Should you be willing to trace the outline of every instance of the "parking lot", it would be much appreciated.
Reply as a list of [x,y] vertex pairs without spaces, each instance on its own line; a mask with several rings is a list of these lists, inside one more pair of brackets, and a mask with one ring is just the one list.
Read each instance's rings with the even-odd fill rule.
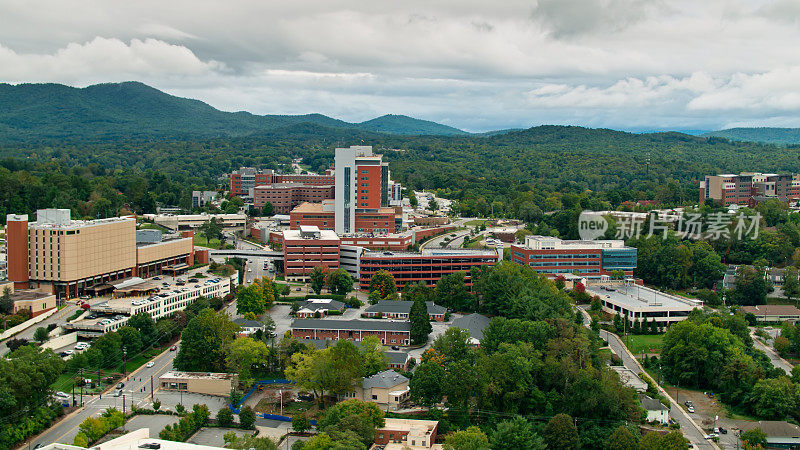
[[736,433],[736,431],[749,422],[744,420],[732,419],[728,417],[728,413],[725,407],[714,397],[710,397],[699,391],[671,387],[666,389],[680,404],[682,408],[688,412],[687,401],[691,402],[695,412],[689,414],[691,418],[697,422],[707,435],[711,434],[715,428],[721,428],[728,433],[719,433],[719,444],[721,448],[742,448]]

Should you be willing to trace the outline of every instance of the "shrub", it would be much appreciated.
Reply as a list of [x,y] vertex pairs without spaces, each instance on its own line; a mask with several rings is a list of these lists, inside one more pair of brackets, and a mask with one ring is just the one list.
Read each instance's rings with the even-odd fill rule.
[[230,427],[233,423],[233,414],[229,408],[225,407],[225,408],[220,409],[216,417],[218,425],[222,427]]
[[240,411],[239,415],[239,419],[240,427],[244,429],[253,429],[255,421],[255,413],[250,406],[244,406]]

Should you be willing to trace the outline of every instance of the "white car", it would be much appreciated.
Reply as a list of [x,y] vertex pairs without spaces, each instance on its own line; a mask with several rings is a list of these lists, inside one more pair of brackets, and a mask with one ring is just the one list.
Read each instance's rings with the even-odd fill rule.
[[154,366],[154,362],[152,361],[151,361],[146,364],[147,369],[148,368],[152,368]]
[[70,355],[74,353],[74,350],[65,350],[64,353],[68,355]]
[[67,398],[71,397],[67,393],[60,391],[54,393],[54,396],[60,398]]

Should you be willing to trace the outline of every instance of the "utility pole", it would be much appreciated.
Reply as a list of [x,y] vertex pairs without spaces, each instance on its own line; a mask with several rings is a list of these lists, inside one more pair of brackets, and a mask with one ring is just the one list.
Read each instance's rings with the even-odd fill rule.
[[151,402],[154,398],[153,390],[153,376],[152,374],[150,378],[151,390]]
[[126,412],[126,406],[125,395],[124,393],[122,397],[123,409],[123,414],[127,413]]
[[72,405],[73,407],[76,405],[75,398],[75,385],[73,381],[72,390]]

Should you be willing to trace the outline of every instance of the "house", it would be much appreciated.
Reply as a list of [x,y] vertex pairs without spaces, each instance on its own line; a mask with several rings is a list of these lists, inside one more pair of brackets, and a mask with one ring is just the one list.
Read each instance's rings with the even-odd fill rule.
[[360,385],[356,385],[354,390],[349,393],[345,394],[345,397],[356,398],[367,402],[371,402],[396,408],[401,403],[407,400],[410,396],[409,379],[394,370],[387,370],[362,379]]
[[159,378],[159,384],[162,391],[179,391],[227,397],[238,384],[238,375],[234,373],[185,372],[171,371],[162,374]]
[[397,322],[366,320],[305,319],[304,319],[295,319],[290,327],[293,336],[298,339],[329,339],[334,340],[345,339],[357,342],[368,336],[374,336],[380,340],[383,345],[401,345],[406,346],[410,345],[410,334],[411,326],[409,322]]
[[315,318],[324,317],[328,315],[330,311],[337,311],[342,312],[346,309],[346,305],[344,303],[330,299],[309,299],[301,305],[296,313],[296,317],[301,318]]
[[376,430],[375,445],[380,446],[385,450],[397,450],[409,448],[413,450],[432,449],[441,449],[443,445],[435,443],[438,431],[438,421],[390,418],[386,418],[384,426]]
[[470,342],[473,347],[478,347],[483,337],[483,332],[490,322],[489,318],[480,314],[475,313],[453,320],[452,327],[457,327],[469,331],[471,337]]
[[250,320],[239,318],[232,321],[240,327],[239,335],[253,335],[258,329],[264,331],[265,327],[262,323],[254,320]]
[[408,369],[409,362],[413,359],[408,352],[396,351],[389,351],[384,353],[386,354],[388,361],[388,368],[393,369],[407,371]]
[[760,421],[756,423],[748,423],[742,426],[743,431],[747,431],[756,428],[760,428],[766,435],[767,449],[783,449],[796,448],[800,447],[800,428],[796,425],[783,421]]
[[753,314],[758,322],[797,322],[800,318],[800,309],[792,305],[757,305],[755,306],[742,306],[740,309],[746,314]]
[[651,422],[657,422],[663,425],[667,425],[669,422],[669,408],[662,404],[660,401],[640,393],[639,398],[640,403],[647,413],[646,421]]
[[[397,300],[382,300],[377,303],[366,308],[363,314],[365,317],[394,319],[405,320],[409,320],[410,311],[413,304],[413,301]],[[444,307],[437,305],[432,302],[426,302],[427,310],[430,320],[444,322],[447,311]]]

